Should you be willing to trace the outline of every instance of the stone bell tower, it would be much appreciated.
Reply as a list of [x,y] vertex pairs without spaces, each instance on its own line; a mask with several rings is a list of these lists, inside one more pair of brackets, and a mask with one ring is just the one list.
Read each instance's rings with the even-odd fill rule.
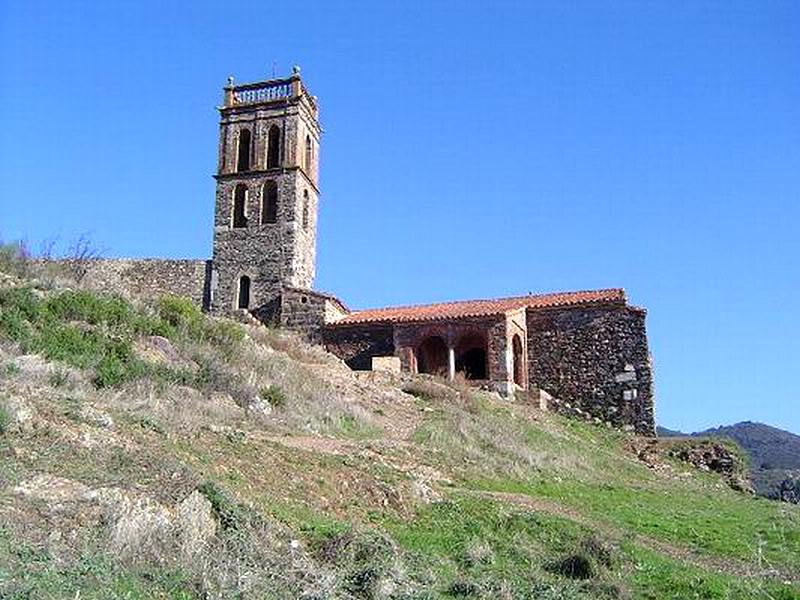
[[211,286],[211,311],[224,313],[239,308],[255,309],[271,301],[285,288],[311,289],[314,277],[318,204],[318,165],[320,134],[317,100],[307,92],[296,66],[290,77],[235,86],[232,77],[224,89],[224,103],[219,109],[221,114],[213,247],[213,266]]

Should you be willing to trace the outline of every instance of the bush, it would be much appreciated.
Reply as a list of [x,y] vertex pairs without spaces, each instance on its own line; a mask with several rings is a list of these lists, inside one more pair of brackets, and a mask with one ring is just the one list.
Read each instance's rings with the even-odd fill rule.
[[589,579],[594,578],[597,574],[597,569],[592,559],[585,553],[575,553],[546,566],[547,570],[560,575],[573,579]]
[[5,243],[0,244],[0,271],[20,277],[26,277],[29,271],[31,254],[24,242],[18,241],[17,242]]
[[48,380],[49,384],[53,387],[58,388],[65,386],[69,383],[69,375],[67,372],[60,369],[56,369],[49,374]]
[[346,591],[358,598],[373,598],[378,597],[380,582],[389,572],[398,551],[391,539],[384,534],[371,530],[361,531],[350,529],[342,532],[334,532],[318,542],[315,551],[317,558],[336,567],[343,575],[343,583]]
[[480,590],[477,584],[467,580],[460,579],[451,583],[448,589],[448,595],[456,597],[474,597],[479,595]]
[[217,321],[206,317],[198,307],[188,298],[169,295],[165,295],[158,300],[157,311],[161,320],[180,334],[192,340],[209,343],[225,351],[230,351],[240,342],[244,339],[244,331],[238,324],[227,321]]
[[433,401],[438,400],[451,401],[457,399],[458,394],[454,389],[442,383],[437,382],[431,379],[421,378],[415,378],[412,380],[404,383],[401,387],[402,391],[422,400]]
[[275,408],[283,408],[286,404],[286,397],[283,391],[279,386],[273,384],[268,387],[261,389],[259,394],[261,399],[268,403]]
[[197,489],[209,502],[222,530],[238,530],[249,524],[260,523],[263,519],[252,509],[237,502],[212,481],[205,481]]
[[93,381],[98,388],[112,387],[143,376],[149,372],[146,364],[135,358],[129,344],[119,342],[110,344],[105,350],[101,359],[95,370],[95,376]]
[[4,404],[0,404],[0,435],[5,434],[8,429],[11,419],[8,410]]
[[199,309],[190,299],[171,295],[166,295],[159,298],[157,305],[157,310],[160,318],[176,329],[192,337],[198,337],[204,317],[202,313]]
[[67,290],[48,298],[44,304],[44,310],[55,319],[67,321],[82,321],[92,325],[105,324],[115,328],[127,328],[134,329],[137,321],[136,315],[131,305],[118,296],[102,296],[84,291],[75,291]]

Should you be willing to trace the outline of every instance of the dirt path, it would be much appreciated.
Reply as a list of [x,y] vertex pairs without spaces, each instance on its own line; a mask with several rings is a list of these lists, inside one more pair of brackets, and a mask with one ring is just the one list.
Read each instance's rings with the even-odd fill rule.
[[572,520],[588,528],[599,531],[611,539],[620,540],[624,538],[650,550],[689,564],[698,568],[737,577],[760,577],[777,578],[785,581],[800,582],[800,575],[767,566],[759,566],[736,559],[710,556],[701,556],[689,548],[640,534],[634,534],[620,529],[611,524],[587,517],[574,509],[543,498],[533,497],[522,494],[484,491],[477,491],[462,489],[461,491],[501,501]]

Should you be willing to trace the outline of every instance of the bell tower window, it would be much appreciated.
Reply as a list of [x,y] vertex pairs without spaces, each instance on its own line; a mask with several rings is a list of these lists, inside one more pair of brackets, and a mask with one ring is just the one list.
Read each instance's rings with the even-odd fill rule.
[[312,169],[313,159],[313,145],[310,136],[306,134],[305,143],[305,158],[304,167],[306,172],[310,174]]
[[237,158],[237,171],[242,172],[250,170],[251,144],[251,133],[249,129],[244,128],[239,131]]
[[247,192],[247,187],[243,184],[239,184],[235,187],[234,194],[232,225],[235,228],[243,228],[247,226],[246,208]]
[[302,226],[304,230],[307,230],[309,226],[309,195],[307,190],[304,190],[303,198],[302,215]]
[[240,277],[238,286],[237,301],[237,308],[241,309],[245,309],[249,308],[250,300],[250,279],[247,275]]
[[280,141],[281,135],[279,126],[273,125],[269,129],[268,138],[267,161],[267,168],[275,168],[280,166]]
[[278,191],[276,183],[270,179],[263,185],[262,199],[261,224],[273,224],[277,222],[278,206]]

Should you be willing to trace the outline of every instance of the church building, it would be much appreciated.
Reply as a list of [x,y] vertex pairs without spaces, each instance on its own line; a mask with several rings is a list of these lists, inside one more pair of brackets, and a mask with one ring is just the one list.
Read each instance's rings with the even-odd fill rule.
[[351,368],[367,370],[393,356],[401,370],[453,378],[460,374],[467,380],[509,396],[524,396],[528,390],[543,390],[560,401],[613,424],[653,434],[653,380],[645,327],[645,310],[629,305],[622,289],[594,290],[351,311],[337,298],[313,290],[319,198],[320,133],[318,100],[305,88],[297,69],[290,78],[236,85],[231,80],[225,89],[221,115],[212,268],[209,294],[210,309],[218,314],[244,309],[265,323],[296,329],[343,359]]
[[230,79],[224,90],[220,118],[212,256],[211,260],[113,259],[96,261],[85,277],[88,285],[144,297],[170,293],[189,297],[212,313],[221,315],[243,313],[268,324],[293,329],[339,356],[352,370],[389,369],[459,378],[517,400],[537,401],[552,396],[552,407],[567,413],[587,415],[615,426],[649,435],[654,435],[653,377],[645,324],[646,310],[630,305],[622,289],[564,292],[352,311],[340,299],[313,289],[316,261],[316,239],[320,198],[319,167],[321,134],[318,99],[309,92],[296,68],[290,77],[237,85]]

